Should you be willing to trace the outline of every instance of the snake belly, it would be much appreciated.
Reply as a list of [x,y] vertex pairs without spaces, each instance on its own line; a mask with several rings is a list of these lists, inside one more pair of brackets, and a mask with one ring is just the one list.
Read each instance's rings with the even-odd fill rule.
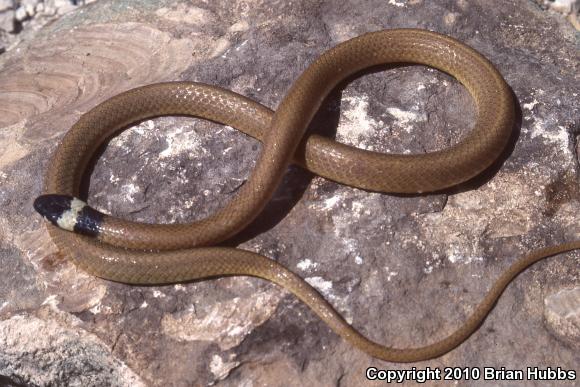
[[[316,290],[289,269],[266,257],[245,250],[213,246],[238,233],[258,215],[272,195],[290,162],[294,162],[316,174],[346,185],[374,191],[401,193],[419,193],[436,191],[459,184],[477,175],[491,165],[504,149],[511,134],[514,117],[514,103],[509,87],[494,66],[475,50],[452,38],[432,32],[413,29],[399,29],[369,33],[345,42],[325,52],[301,74],[275,112],[243,96],[215,86],[190,82],[172,82],[149,85],[124,92],[105,101],[83,115],[64,137],[51,160],[46,177],[44,195],[35,200],[35,208],[58,227],[49,226],[49,234],[59,249],[78,266],[89,273],[108,280],[132,284],[164,284],[220,276],[254,276],[273,282],[291,292],[309,307],[335,332],[356,347],[374,357],[393,362],[411,362],[437,357],[456,347],[475,331],[510,281],[528,266],[543,258],[580,247],[580,240],[535,251],[519,259],[501,275],[468,319],[453,333],[444,339],[421,347],[400,349],[383,346],[368,339],[346,322]],[[229,203],[209,217],[189,224],[146,224],[103,215],[78,199],[80,182],[88,164],[101,144],[113,134],[137,121],[164,115],[187,115],[212,120],[235,128],[258,139],[263,143],[261,155],[249,178]],[[359,149],[316,135],[305,136],[306,129],[324,99],[345,78],[366,68],[387,63],[418,63],[438,69],[453,76],[466,87],[476,104],[477,117],[474,127],[462,141],[444,150],[414,155],[382,154]]]

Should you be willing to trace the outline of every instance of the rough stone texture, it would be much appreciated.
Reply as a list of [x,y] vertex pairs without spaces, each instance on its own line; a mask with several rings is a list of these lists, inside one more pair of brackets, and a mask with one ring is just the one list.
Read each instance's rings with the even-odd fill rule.
[[17,46],[19,42],[34,37],[41,27],[56,20],[60,16],[77,9],[82,6],[97,0],[0,0],[0,54],[5,51]]
[[[0,359],[0,367],[4,376],[22,384],[33,385],[58,385],[77,386],[98,385],[121,386],[144,386],[143,382],[134,373],[118,360],[110,356],[110,348],[102,343],[97,337],[83,330],[64,328],[61,321],[54,321],[49,318],[39,318],[24,314],[0,321],[0,344],[2,348],[2,355]],[[71,321],[74,317],[66,316]],[[72,321],[73,327],[76,322]]]
[[[163,80],[194,80],[220,85],[246,95],[274,108],[303,69],[328,47],[368,31],[399,27],[421,27],[449,34],[475,47],[497,65],[519,100],[517,138],[502,161],[482,178],[438,195],[394,196],[347,188],[292,167],[270,204],[256,222],[232,243],[278,260],[312,283],[353,325],[380,342],[401,347],[421,345],[443,337],[461,324],[497,276],[522,253],[534,248],[580,237],[579,153],[579,57],[574,29],[565,21],[527,1],[444,0],[440,1],[235,1],[229,2],[101,1],[47,25],[35,39],[27,39],[0,57],[0,263],[0,382],[48,385],[105,383],[160,385],[363,385],[365,368],[372,365],[384,368],[492,366],[523,370],[526,366],[578,368],[578,303],[580,254],[575,252],[544,261],[520,276],[507,290],[486,322],[465,344],[441,358],[412,365],[384,364],[345,344],[291,295],[259,279],[231,278],[161,287],[130,287],[93,278],[76,269],[50,242],[43,223],[31,208],[52,150],[79,115],[100,101],[129,88]],[[168,117],[140,123],[112,140],[92,171],[89,200],[101,210],[143,221],[172,222],[202,218],[229,200],[251,171],[261,146],[233,129],[193,119]],[[444,148],[467,134],[476,112],[466,91],[449,76],[418,65],[368,73],[337,91],[324,106],[311,128],[335,134],[339,141],[385,152],[419,152]]]
[[573,12],[577,12],[580,5],[580,1],[576,0],[534,0],[536,3],[545,9],[550,9],[567,15]]
[[569,289],[571,290],[566,289],[551,295],[545,299],[545,314],[546,320],[559,338],[566,341],[577,349],[580,349],[580,288]]
[[542,9],[546,9],[555,12],[559,13],[565,16],[568,21],[572,24],[577,31],[580,31],[580,0],[534,0]]

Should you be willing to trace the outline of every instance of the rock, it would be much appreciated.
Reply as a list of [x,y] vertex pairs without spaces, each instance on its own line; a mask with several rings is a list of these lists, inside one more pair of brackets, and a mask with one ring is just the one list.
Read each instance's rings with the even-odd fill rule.
[[580,2],[577,0],[535,0],[537,3],[546,9],[550,9],[557,12],[567,15],[571,13],[580,9]]
[[0,0],[0,12],[7,11],[5,10],[12,9],[14,8],[13,0]]
[[568,21],[572,24],[577,31],[580,31],[580,22],[578,18],[580,14],[580,0],[533,0],[543,9],[549,10],[564,15]]
[[57,14],[57,10],[52,2],[46,2],[48,3],[44,3],[44,8],[43,12],[45,15],[49,15],[52,16]]
[[23,7],[18,7],[20,8],[17,8],[14,14],[15,19],[18,21],[22,21],[28,18],[29,16],[27,12],[27,9]]
[[20,384],[40,386],[53,385],[84,386],[89,385],[130,386],[145,386],[139,377],[119,361],[109,356],[110,348],[105,345],[95,336],[82,331],[63,327],[55,321],[46,321],[33,316],[25,315],[18,315],[0,322],[0,342],[2,349],[0,353],[0,374]]
[[0,31],[11,32],[13,32],[15,27],[14,20],[15,18],[14,11],[10,9],[8,9],[0,12]]
[[35,1],[31,1],[33,2],[28,2],[25,4],[23,3],[20,8],[24,8],[28,17],[34,17],[34,16],[36,13],[36,5],[37,5]]
[[19,40],[26,40],[28,34],[32,35],[45,24],[50,23],[54,18],[77,9],[81,5],[87,4],[94,1],[54,0],[47,0],[46,3],[39,0],[23,0],[19,1],[5,0],[0,0],[0,54],[9,49],[17,45]]
[[564,289],[545,298],[545,309],[544,311],[546,319],[549,325],[560,339],[566,342],[577,350],[580,350],[580,287],[572,289]]
[[68,13],[76,9],[77,7],[76,5],[69,3],[68,3],[57,8],[57,14],[59,15],[63,15]]
[[21,3],[21,8],[24,8],[26,12],[29,17],[33,17],[36,13],[36,9],[37,5],[41,2],[38,0],[22,0]]
[[34,17],[34,16],[36,13],[36,6],[30,5],[29,5],[25,8],[26,10],[26,12],[29,17]]
[[[516,2],[471,0],[363,2],[301,1],[271,3],[142,1],[102,1],[60,18],[0,57],[0,237],[0,359],[0,374],[20,383],[191,385],[362,385],[369,365],[404,371],[413,367],[482,366],[524,369],[532,364],[574,369],[578,362],[575,298],[578,289],[579,252],[564,254],[533,266],[510,285],[480,329],[462,345],[442,357],[417,364],[387,364],[371,358],[348,345],[291,295],[259,279],[227,278],[168,286],[139,287],[107,282],[76,269],[50,241],[43,221],[32,210],[32,201],[40,193],[48,159],[58,141],[81,114],[112,95],[143,84],[172,80],[192,80],[226,87],[275,108],[302,70],[326,49],[365,32],[396,27],[422,27],[448,34],[476,48],[496,65],[511,86],[519,103],[515,141],[501,162],[485,175],[461,187],[433,195],[401,196],[367,192],[335,184],[292,167],[263,215],[230,244],[266,255],[286,265],[318,289],[349,322],[376,341],[399,347],[419,346],[445,337],[463,322],[494,281],[516,258],[532,249],[580,237],[580,199],[578,137],[578,55],[574,30],[566,21],[523,0]],[[112,139],[95,166],[88,189],[89,201],[103,211],[145,222],[183,222],[205,217],[230,200],[252,170],[261,145],[231,128],[184,117],[166,117],[142,122]],[[335,134],[339,141],[383,152],[407,153],[443,149],[466,135],[477,113],[466,90],[449,76],[419,65],[371,71],[336,91],[321,110],[311,129]],[[17,350],[16,339],[24,340],[25,349]],[[526,385],[544,385],[543,381],[526,381]]]
[[0,43],[6,40],[6,37],[4,36],[4,32],[13,32],[15,27],[14,22],[14,4],[12,0],[0,0]]
[[45,5],[46,9],[61,15],[65,14],[77,8],[78,4],[79,6],[85,3],[82,1],[60,0],[46,0]]

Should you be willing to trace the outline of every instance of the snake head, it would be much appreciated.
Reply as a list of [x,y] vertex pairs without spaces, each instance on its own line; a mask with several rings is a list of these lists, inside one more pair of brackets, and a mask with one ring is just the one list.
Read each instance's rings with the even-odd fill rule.
[[73,196],[56,194],[42,195],[36,198],[33,205],[36,211],[55,226],[68,231],[91,236],[97,236],[104,218],[104,214],[92,208],[85,202]]

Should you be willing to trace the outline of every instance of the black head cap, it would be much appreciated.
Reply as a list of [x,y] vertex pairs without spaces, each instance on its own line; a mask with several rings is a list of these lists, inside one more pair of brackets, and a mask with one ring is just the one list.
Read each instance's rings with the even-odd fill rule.
[[72,196],[53,194],[48,194],[46,195],[42,195],[36,198],[33,205],[36,211],[53,224],[57,226],[57,221],[63,214],[65,212],[71,209],[71,203],[74,198]]
[[83,201],[77,198],[67,195],[49,194],[39,196],[34,202],[34,208],[46,219],[56,226],[68,231],[72,231],[81,234],[92,236],[98,236],[100,232],[104,217],[104,214],[90,207]]

